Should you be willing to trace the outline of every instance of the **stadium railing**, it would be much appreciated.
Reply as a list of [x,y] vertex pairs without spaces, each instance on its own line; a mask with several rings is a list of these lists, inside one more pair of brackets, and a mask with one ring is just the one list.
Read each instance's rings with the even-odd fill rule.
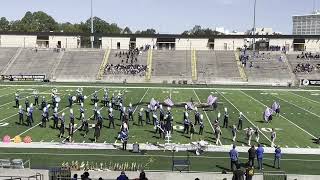
[[263,180],[287,180],[287,174],[283,171],[264,171],[263,174]]

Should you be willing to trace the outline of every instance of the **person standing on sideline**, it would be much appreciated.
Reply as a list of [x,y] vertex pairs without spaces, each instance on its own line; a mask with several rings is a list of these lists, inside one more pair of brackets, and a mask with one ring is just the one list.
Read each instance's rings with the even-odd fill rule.
[[257,149],[256,152],[258,164],[259,170],[263,170],[263,158],[264,150],[261,144],[259,144]]
[[273,127],[271,134],[271,147],[274,147],[275,145],[276,133],[274,128]]
[[244,176],[245,172],[244,174],[243,170],[239,169],[242,167],[238,164],[236,167],[238,169],[234,171],[233,174],[232,180],[244,180]]
[[231,171],[234,171],[234,166],[237,166],[238,164],[238,158],[239,154],[237,150],[236,149],[236,145],[233,145],[233,148],[230,150],[229,154],[231,162]]
[[276,168],[276,161],[277,163],[277,169],[280,169],[280,160],[282,155],[281,152],[280,146],[276,146],[275,151],[274,163],[273,167]]
[[250,149],[248,151],[249,159],[249,163],[248,161],[249,165],[249,166],[253,167],[254,165],[254,160],[256,155],[256,151],[254,145],[252,145]]

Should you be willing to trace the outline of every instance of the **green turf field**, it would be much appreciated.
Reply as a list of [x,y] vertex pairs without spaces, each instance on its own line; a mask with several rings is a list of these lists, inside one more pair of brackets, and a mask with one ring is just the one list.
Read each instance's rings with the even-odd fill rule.
[[[125,107],[132,103],[135,110],[135,122],[130,122],[129,143],[158,143],[165,143],[164,139],[160,139],[158,134],[154,134],[154,129],[152,125],[137,126],[137,113],[140,108],[146,108],[152,97],[161,102],[171,95],[173,102],[188,102],[191,98],[196,102],[206,102],[210,93],[219,98],[218,111],[206,111],[200,110],[204,116],[205,128],[203,136],[195,134],[191,140],[189,135],[185,135],[179,130],[175,130],[172,136],[172,142],[176,143],[185,144],[202,139],[211,144],[215,144],[212,127],[213,122],[219,112],[223,113],[225,107],[227,107],[230,115],[229,126],[237,123],[239,111],[243,112],[245,116],[244,127],[259,126],[261,130],[260,143],[270,147],[270,128],[276,128],[278,136],[275,143],[283,147],[302,148],[320,148],[312,139],[320,135],[320,130],[318,126],[320,122],[320,91],[316,89],[304,89],[270,88],[217,86],[213,87],[201,86],[188,87],[176,86],[178,87],[147,85],[139,86],[125,85],[81,84],[84,88],[84,93],[88,98],[85,103],[86,117],[93,117],[93,106],[89,100],[94,91],[98,91],[101,100],[104,92],[103,88],[108,87],[111,93],[124,92],[125,96],[124,101]],[[30,136],[34,142],[63,142],[67,137],[67,130],[64,138],[58,138],[59,131],[50,127],[53,123],[51,119],[46,129],[39,127],[41,115],[40,109],[34,112],[35,123],[30,127],[18,124],[18,109],[14,107],[14,98],[16,91],[20,91],[21,100],[19,104],[24,105],[25,97],[29,96],[30,102],[34,102],[32,93],[35,88],[50,102],[52,88],[57,88],[62,100],[59,104],[59,113],[66,112],[66,124],[69,123],[69,111],[67,98],[69,93],[74,95],[77,88],[77,84],[54,84],[50,86],[36,83],[32,84],[28,83],[19,85],[6,84],[0,87],[0,137],[8,135],[12,138],[19,135],[22,139],[26,136]],[[25,160],[31,160],[31,168],[46,168],[60,165],[64,162],[78,161],[103,162],[135,162],[143,164],[152,161],[147,169],[154,170],[171,170],[171,152],[149,151],[142,155],[135,155],[129,152],[109,150],[25,149],[14,149],[0,148],[0,159],[15,158],[21,158]],[[282,169],[288,173],[313,174],[320,174],[319,166],[320,159],[319,155],[293,155],[285,154],[282,163]],[[191,154],[191,171],[221,171],[230,167],[227,153],[211,153],[207,152],[203,156],[197,157]],[[114,143],[120,127],[119,112],[115,110],[116,124],[116,129],[103,128],[98,143]],[[275,117],[271,124],[267,124],[262,121],[262,113],[267,106],[271,106],[276,99],[281,105],[281,117]],[[93,143],[93,129],[90,129],[89,135],[84,139],[83,132],[77,130],[74,135],[74,141],[78,143]],[[174,107],[172,111],[174,118],[174,124],[177,128],[182,125],[184,107],[178,108]],[[231,127],[222,129],[222,144],[227,145],[232,144]],[[247,146],[244,129],[238,133],[237,146]],[[265,170],[274,170],[272,166],[273,154],[267,154],[265,162]],[[75,104],[73,108],[76,117],[79,117],[79,105]],[[107,109],[99,105],[103,117],[107,118]],[[241,161],[245,163],[247,155],[241,153]],[[185,156],[186,152],[178,152],[177,156]],[[194,113],[190,112],[190,118],[194,121]],[[108,127],[108,120],[104,119],[104,125]],[[94,124],[94,120],[89,120],[90,124]],[[76,120],[76,124],[80,124],[80,120]],[[197,125],[196,132],[200,129]],[[52,108],[49,113],[52,115]]]
[[[320,136],[320,131],[317,127],[320,121],[320,98],[318,90],[292,90],[262,89],[200,88],[184,88],[180,87],[174,88],[164,87],[160,88],[154,87],[128,87],[109,87],[111,93],[125,92],[124,104],[127,106],[132,103],[135,110],[135,121],[130,123],[129,143],[137,142],[140,143],[164,143],[165,141],[159,138],[158,134],[154,134],[153,126],[147,125],[141,127],[137,125],[137,113],[140,108],[146,108],[152,97],[161,102],[166,98],[171,96],[174,102],[189,102],[192,97],[194,101],[205,103],[210,94],[218,96],[219,100],[218,111],[201,111],[204,116],[205,128],[203,136],[195,134],[191,140],[189,135],[185,135],[179,130],[175,130],[172,137],[172,142],[184,144],[201,139],[205,140],[214,145],[215,141],[213,135],[212,124],[219,111],[223,114],[224,107],[227,107],[230,115],[229,126],[233,124],[237,124],[239,111],[243,112],[245,116],[244,127],[252,127],[257,126],[261,129],[260,142],[270,147],[270,128],[276,128],[278,136],[275,143],[283,147],[318,148],[320,147],[313,142],[313,138]],[[35,89],[39,90],[41,96],[45,96],[48,101],[51,102],[51,91],[52,87],[37,85],[31,86],[0,86],[0,137],[8,135],[12,138],[19,134],[22,138],[29,135],[33,141],[54,142],[62,142],[66,137],[60,139],[58,130],[49,127],[45,128],[39,127],[41,115],[39,110],[35,111],[34,116],[35,122],[32,127],[17,124],[18,120],[18,109],[14,107],[14,94],[19,89],[21,98],[20,104],[24,105],[25,97],[30,96],[30,102],[33,102],[32,91]],[[67,98],[69,93],[74,94],[77,87],[68,87],[64,84],[63,86],[56,85],[62,100],[59,104],[59,113],[66,112],[66,125],[68,124],[69,109],[67,106]],[[268,105],[270,107],[275,100],[279,101],[281,105],[281,117],[275,117],[271,124],[267,124],[262,121],[262,113]],[[101,132],[100,143],[107,142],[114,143],[120,127],[120,121],[118,120],[119,112],[115,110],[116,124],[116,129],[103,128]],[[98,91],[100,97],[102,99],[104,86],[96,86],[84,87],[84,93],[88,98],[85,103],[86,115],[87,118],[92,117],[93,113],[93,106],[90,101],[90,97],[94,91]],[[93,129],[91,129],[88,136],[85,139],[82,132],[76,131],[74,135],[74,142],[80,142],[91,143],[93,139]],[[182,126],[184,108],[173,108],[174,124],[177,127]],[[231,128],[222,128],[222,144],[232,144]],[[245,130],[238,132],[237,145],[247,145],[247,141],[245,138]],[[101,112],[103,117],[107,118],[107,109],[100,104]],[[79,106],[77,103],[73,108],[76,117],[79,117]],[[190,112],[190,119],[194,120],[193,112]],[[108,120],[106,119],[103,124],[108,127]],[[94,120],[90,120],[90,124],[94,124]],[[50,120],[49,124],[50,126],[54,123]],[[77,125],[81,121],[76,120]],[[196,132],[200,128],[196,126]],[[52,108],[50,113],[52,116]]]

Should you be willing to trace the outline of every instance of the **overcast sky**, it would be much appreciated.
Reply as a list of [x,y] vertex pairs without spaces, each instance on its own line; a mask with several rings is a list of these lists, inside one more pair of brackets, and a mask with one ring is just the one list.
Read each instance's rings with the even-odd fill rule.
[[[253,6],[254,0],[94,0],[94,15],[99,17],[107,21],[116,23],[121,27],[129,26],[132,30],[153,28],[162,33],[180,33],[191,28],[195,25],[199,25],[210,28],[221,27],[231,30],[244,31],[251,28],[253,23]],[[54,17],[59,22],[77,22],[84,21],[90,17],[90,0],[2,0],[0,7],[0,16],[4,16],[11,20],[21,19],[26,11],[43,11]],[[275,31],[279,31],[288,34],[292,34],[292,15],[312,13],[314,0],[257,0],[257,27],[272,27]],[[316,8],[319,8],[320,0],[316,0]]]

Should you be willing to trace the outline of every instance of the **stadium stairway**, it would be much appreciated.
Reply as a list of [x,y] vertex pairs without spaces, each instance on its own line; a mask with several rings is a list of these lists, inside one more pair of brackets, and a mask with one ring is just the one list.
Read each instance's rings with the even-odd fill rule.
[[198,80],[197,73],[197,53],[195,49],[194,48],[191,52],[191,58],[192,74],[192,81],[195,82]]
[[104,73],[105,67],[108,63],[109,58],[111,50],[109,47],[108,49],[106,49],[103,59],[103,60],[100,66],[99,70],[97,74],[97,78],[95,79],[100,80],[101,80]]
[[64,53],[64,51],[60,51],[58,56],[57,56],[55,64],[54,64],[50,74],[50,78],[51,80],[55,80],[55,78],[54,74],[55,74],[58,67],[63,57]]
[[153,51],[154,50],[150,49],[148,50],[147,63],[147,68],[146,77],[146,81],[150,81],[151,79],[152,71]]
[[11,53],[7,55],[9,56],[4,56],[5,59],[11,57],[7,63],[3,65],[6,65],[2,68],[1,72],[1,75],[7,74],[7,72],[11,67],[14,63],[21,53],[22,52],[22,48],[17,48],[19,49],[12,49],[16,51],[7,52],[5,51],[3,52],[2,50],[2,53]]
[[243,80],[247,82],[248,80],[248,78],[246,74],[242,64],[240,60],[240,53],[239,51],[235,51],[235,56],[238,67],[240,73],[240,77],[241,76]]

